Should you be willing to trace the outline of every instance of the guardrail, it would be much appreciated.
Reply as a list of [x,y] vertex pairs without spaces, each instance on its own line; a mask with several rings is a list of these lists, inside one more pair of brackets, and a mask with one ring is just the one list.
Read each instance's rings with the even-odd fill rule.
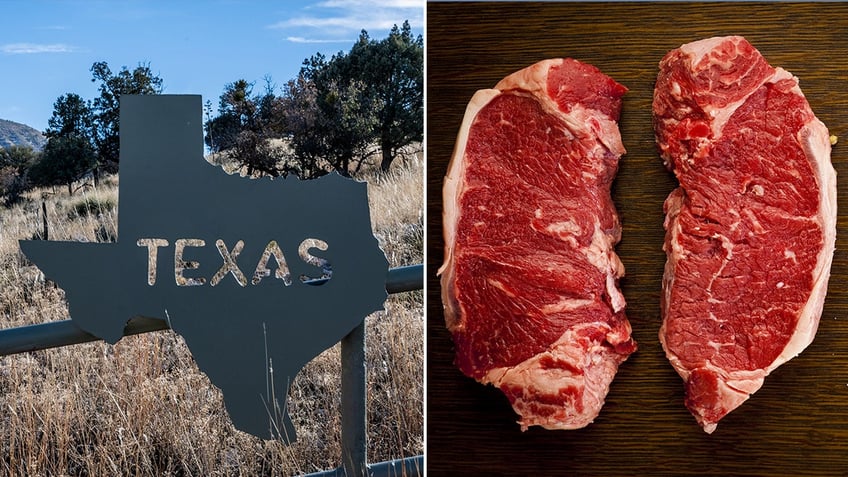
[[[367,465],[366,371],[365,360],[365,330],[364,322],[341,340],[342,385],[341,436],[343,456],[342,465],[337,469],[309,475],[319,476],[344,475],[348,477],[359,476],[404,476],[423,475],[423,455],[399,460]],[[71,319],[0,330],[0,356],[101,340],[77,327]],[[393,268],[388,271],[386,282],[386,291],[391,294],[423,289],[423,264],[408,266]],[[134,318],[129,321],[124,330],[124,336],[169,329],[167,321],[151,318]]]

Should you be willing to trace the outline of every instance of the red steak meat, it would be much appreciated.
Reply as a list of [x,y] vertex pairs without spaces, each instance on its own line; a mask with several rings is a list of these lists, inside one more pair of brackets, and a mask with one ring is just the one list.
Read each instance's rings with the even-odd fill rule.
[[771,371],[797,355],[813,341],[822,311],[835,244],[836,206],[836,178],[830,159],[831,144],[827,127],[815,117],[794,76],[781,68],[773,68],[749,42],[739,36],[706,39],[681,46],[663,57],[654,93],[653,109],[656,140],[664,162],[681,183],[665,201],[666,263],[663,281],[661,341],[668,359],[685,382],[685,404],[707,433],[712,432],[721,418],[747,400]]
[[622,232],[609,189],[624,151],[617,123],[625,88],[594,67],[571,59],[545,60],[506,77],[492,89],[477,91],[468,105],[444,185],[444,213],[445,261],[440,270],[445,319],[455,344],[456,364],[464,374],[502,389],[519,415],[522,431],[535,424],[550,429],[572,429],[586,426],[598,415],[618,367],[636,348],[624,310],[626,304],[617,284],[625,269],[613,249]]

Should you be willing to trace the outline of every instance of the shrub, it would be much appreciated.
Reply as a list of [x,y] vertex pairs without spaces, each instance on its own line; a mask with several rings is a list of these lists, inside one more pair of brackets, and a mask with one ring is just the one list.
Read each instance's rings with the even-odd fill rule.
[[71,219],[79,217],[96,216],[111,212],[116,206],[114,199],[108,197],[102,198],[98,197],[88,196],[71,204],[68,214],[68,218]]
[[7,207],[17,203],[22,199],[22,195],[28,188],[28,182],[25,176],[23,176],[13,167],[7,166],[0,168],[0,196],[3,197],[4,203]]

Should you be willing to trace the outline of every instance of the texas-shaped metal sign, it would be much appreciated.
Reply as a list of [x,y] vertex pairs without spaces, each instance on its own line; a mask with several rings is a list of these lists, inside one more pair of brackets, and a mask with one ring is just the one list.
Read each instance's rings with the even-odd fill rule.
[[120,120],[121,130],[118,240],[114,243],[20,241],[24,254],[65,291],[71,318],[82,329],[113,344],[122,337],[127,321],[137,316],[167,320],[171,328],[183,336],[199,368],[221,389],[228,412],[236,428],[264,438],[294,439],[294,431],[284,403],[292,379],[306,363],[349,333],[370,313],[381,310],[387,296],[385,286],[388,264],[371,230],[366,184],[332,174],[306,182],[295,177],[252,179],[226,173],[203,158],[202,97],[193,95],[126,96],[121,97]]

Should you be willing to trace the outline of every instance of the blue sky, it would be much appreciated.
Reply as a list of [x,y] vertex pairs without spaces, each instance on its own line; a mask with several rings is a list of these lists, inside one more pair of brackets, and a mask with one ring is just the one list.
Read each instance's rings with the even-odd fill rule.
[[326,55],[349,51],[363,29],[374,39],[386,38],[392,26],[408,19],[415,35],[423,33],[424,0],[296,0],[274,1],[225,0],[201,1],[126,1],[84,0],[52,1],[0,0],[3,26],[0,30],[0,117],[44,130],[53,110],[53,104],[60,95],[73,92],[88,100],[97,96],[97,84],[91,81],[90,66],[97,61],[106,61],[114,73],[126,66],[131,69],[144,62],[163,79],[166,94],[200,94],[215,105],[226,84],[241,78],[256,83],[254,91],[261,92],[268,74],[279,87],[296,76],[304,59],[320,51]]

